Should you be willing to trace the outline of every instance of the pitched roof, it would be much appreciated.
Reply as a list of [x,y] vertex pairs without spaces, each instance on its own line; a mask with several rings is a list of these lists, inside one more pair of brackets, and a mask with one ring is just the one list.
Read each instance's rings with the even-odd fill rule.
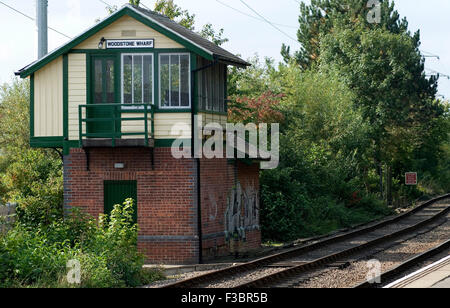
[[143,9],[130,4],[126,4],[116,12],[64,45],[51,52],[44,57],[30,64],[16,72],[16,75],[20,75],[23,78],[30,75],[58,57],[68,52],[72,49],[91,36],[125,15],[132,17],[161,33],[169,37],[192,51],[209,60],[215,60],[236,66],[244,67],[250,64],[192,31],[184,27],[165,16],[152,11]]
[[153,11],[147,10],[140,7],[137,7],[127,4],[131,7],[145,15],[157,21],[171,30],[185,38],[193,42],[202,47],[210,52],[220,60],[222,60],[241,65],[246,66],[251,65],[235,55],[220,47],[196,33],[173,21],[166,16],[160,14]]

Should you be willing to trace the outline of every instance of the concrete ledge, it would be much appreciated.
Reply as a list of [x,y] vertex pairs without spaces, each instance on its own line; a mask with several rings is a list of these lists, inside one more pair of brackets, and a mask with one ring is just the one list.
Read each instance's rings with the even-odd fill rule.
[[144,269],[160,269],[168,276],[173,276],[180,275],[193,272],[198,272],[218,270],[237,265],[242,263],[221,263],[219,264],[209,264],[187,265],[144,265]]
[[422,269],[403,278],[386,286],[385,288],[446,288],[450,287],[449,281],[450,275],[450,256],[445,258]]

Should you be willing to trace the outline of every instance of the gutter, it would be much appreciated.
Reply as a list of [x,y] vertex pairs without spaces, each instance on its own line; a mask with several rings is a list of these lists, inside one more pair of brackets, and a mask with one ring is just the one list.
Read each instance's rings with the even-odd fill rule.
[[198,113],[197,106],[195,103],[195,90],[197,85],[196,82],[196,77],[198,72],[202,71],[214,66],[219,63],[216,57],[212,63],[202,67],[191,70],[191,154],[192,158],[196,160],[197,186],[197,226],[198,230],[199,250],[199,264],[203,264],[203,244],[202,246],[203,238],[202,229],[201,192],[201,162],[200,158],[195,158],[195,133],[197,126],[195,120],[195,115]]

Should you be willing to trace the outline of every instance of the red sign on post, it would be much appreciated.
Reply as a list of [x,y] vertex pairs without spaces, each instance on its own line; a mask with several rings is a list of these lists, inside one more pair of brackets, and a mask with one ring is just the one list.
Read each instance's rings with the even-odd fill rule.
[[410,172],[405,174],[405,179],[406,185],[416,185],[418,184],[418,180],[417,173]]

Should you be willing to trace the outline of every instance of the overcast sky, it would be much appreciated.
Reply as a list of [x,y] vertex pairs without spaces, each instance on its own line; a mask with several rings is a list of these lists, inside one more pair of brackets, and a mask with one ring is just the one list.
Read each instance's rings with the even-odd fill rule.
[[[298,23],[299,5],[299,0],[244,0],[248,5],[273,23],[280,24],[279,28],[286,34],[279,32],[267,23],[258,19],[255,14],[239,0],[175,0],[175,2],[196,15],[196,26],[199,30],[203,24],[210,22],[217,28],[224,28],[226,37],[231,41],[222,47],[236,54],[241,54],[244,59],[252,56],[256,53],[262,57],[271,57],[281,61],[280,50],[282,43],[288,43],[294,51],[299,47],[298,43],[292,40],[296,35]],[[450,26],[450,0],[395,0],[396,7],[402,16],[406,16],[409,21],[411,31],[421,30],[422,50],[428,54],[438,55],[440,59],[428,58],[426,65],[429,69],[450,75],[450,38],[448,33]],[[1,30],[0,49],[0,83],[11,81],[14,72],[35,60],[36,56],[36,34],[34,22],[4,6],[0,2],[0,26]],[[49,26],[54,28],[71,37],[78,35],[94,24],[95,20],[106,15],[105,5],[99,0],[49,0]],[[32,17],[35,17],[35,0],[0,0],[5,3]],[[67,42],[67,38],[50,30],[49,35],[49,51]],[[450,80],[441,77],[440,82],[439,93],[450,99]],[[123,0],[104,0],[110,4],[119,6],[128,1]],[[155,0],[142,0],[141,2],[149,8],[153,8]],[[218,2],[222,2],[255,18],[249,17],[223,5]]]

